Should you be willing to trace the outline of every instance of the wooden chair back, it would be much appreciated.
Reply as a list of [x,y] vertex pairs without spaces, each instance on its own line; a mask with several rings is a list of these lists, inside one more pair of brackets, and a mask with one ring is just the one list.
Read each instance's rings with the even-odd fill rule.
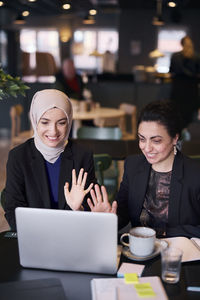
[[18,105],[11,106],[10,110],[11,126],[11,139],[15,137],[16,136],[18,136],[21,130],[21,115],[23,112],[23,108],[21,104],[16,104]]
[[36,75],[39,76],[50,76],[55,75],[56,71],[57,73],[57,69],[56,65],[55,60],[52,54],[47,52],[36,52]]
[[[125,117],[123,118],[122,119],[120,127],[122,131],[123,139],[136,139],[137,123],[137,110],[136,106],[128,103],[122,103],[119,105],[119,109],[123,110],[125,113]],[[127,124],[127,120],[126,116],[128,116],[128,114],[131,118],[131,132],[128,132]]]
[[20,104],[16,104],[18,105],[11,106],[10,110],[11,128],[11,143],[10,148],[12,148],[24,142],[33,135],[33,133],[32,129],[25,131],[21,131],[21,116],[23,112],[23,106]]

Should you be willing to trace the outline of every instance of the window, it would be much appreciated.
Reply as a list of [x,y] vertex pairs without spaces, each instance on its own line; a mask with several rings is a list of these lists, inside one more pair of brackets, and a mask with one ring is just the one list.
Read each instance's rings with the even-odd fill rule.
[[167,73],[169,72],[170,60],[172,53],[176,52],[181,51],[182,48],[180,42],[181,38],[185,36],[187,34],[185,29],[160,29],[158,33],[158,50],[164,54],[166,56],[157,59],[157,65],[156,67],[158,72],[163,73]]
[[[52,73],[56,66],[59,67],[60,65],[59,41],[59,34],[57,30],[48,30],[40,29],[36,30],[32,29],[23,29],[20,33],[20,47],[23,52],[24,53],[29,55],[29,59],[24,62],[29,66],[26,66],[26,71],[32,75],[32,79],[34,80],[34,76],[38,77],[37,72],[39,73],[40,81],[53,81],[55,78],[42,78],[42,72],[41,68],[44,67],[44,73],[47,72]],[[36,66],[36,53],[40,52],[48,54],[46,55],[52,56],[50,60],[48,56],[47,62],[43,61],[44,66]],[[45,66],[45,64],[51,64],[51,66]],[[38,71],[39,67],[41,69]]]
[[118,50],[118,32],[115,30],[89,30],[81,29],[74,32],[74,40],[72,48],[72,52],[74,57],[74,62],[77,69],[88,70],[95,70],[101,72],[101,55],[105,53],[107,49],[114,54],[116,54]]

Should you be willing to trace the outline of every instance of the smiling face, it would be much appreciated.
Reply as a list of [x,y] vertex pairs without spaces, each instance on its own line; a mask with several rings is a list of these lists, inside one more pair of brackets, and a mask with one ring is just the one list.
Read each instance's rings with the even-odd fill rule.
[[65,112],[60,109],[56,108],[52,108],[44,113],[40,119],[37,126],[37,132],[40,138],[45,145],[51,147],[56,147],[58,146],[65,140],[67,132],[68,126],[67,118]]
[[157,122],[153,121],[142,121],[139,125],[138,129],[139,145],[140,148],[147,160],[152,166],[154,170],[162,172],[167,172],[172,170],[172,168],[174,157],[174,146],[177,143],[178,137],[172,138],[168,133],[165,127],[161,124]]

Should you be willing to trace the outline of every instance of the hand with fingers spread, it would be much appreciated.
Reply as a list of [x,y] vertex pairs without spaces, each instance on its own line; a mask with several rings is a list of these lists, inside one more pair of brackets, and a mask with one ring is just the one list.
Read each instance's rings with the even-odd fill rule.
[[82,203],[85,196],[92,188],[93,187],[93,183],[91,183],[89,187],[86,189],[84,189],[85,187],[87,177],[87,173],[86,171],[85,173],[83,168],[81,168],[78,176],[78,180],[76,177],[76,172],[74,168],[72,171],[72,186],[70,192],[69,189],[69,184],[70,183],[66,182],[64,188],[64,193],[67,204],[69,205],[72,210],[83,210]]
[[108,212],[115,213],[116,215],[117,209],[117,203],[115,200],[112,204],[112,207],[108,200],[108,197],[106,189],[104,186],[101,186],[101,192],[99,187],[96,183],[95,188],[95,192],[94,189],[91,189],[90,193],[92,198],[92,201],[88,198],[87,202],[92,212]]

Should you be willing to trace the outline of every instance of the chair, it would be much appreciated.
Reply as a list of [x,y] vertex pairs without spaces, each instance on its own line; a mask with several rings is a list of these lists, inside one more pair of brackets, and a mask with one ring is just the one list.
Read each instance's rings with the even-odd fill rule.
[[111,204],[115,198],[117,192],[118,182],[118,169],[114,169],[115,167],[116,166],[112,166],[112,159],[110,155],[108,154],[94,154],[93,156],[94,160],[95,170],[97,181],[100,185],[104,185],[106,188],[108,195],[108,199]]
[[57,69],[56,65],[55,60],[52,54],[47,52],[36,52],[36,75],[39,76],[50,76],[54,75],[57,71]]
[[[100,117],[93,120],[94,125],[98,127],[122,127],[120,126],[122,121],[124,117],[123,116],[119,117],[114,116],[116,117],[110,116],[112,117]],[[99,106],[99,103],[97,103],[97,106]]]
[[[119,117],[102,118],[98,118],[93,121],[95,126],[102,127],[116,127],[116,126],[120,127],[120,128],[122,132],[122,138],[126,140],[131,139],[136,139],[136,132],[137,114],[137,110],[136,106],[128,103],[122,103],[119,105],[119,109],[125,112],[125,116],[119,118]],[[129,133],[129,128],[127,127],[131,127],[131,131]]]
[[111,117],[109,118],[98,118],[93,120],[94,125],[100,127],[110,127],[108,126],[113,127],[120,126],[121,118],[117,117]]
[[30,53],[26,52],[22,52],[22,76],[28,76],[32,75],[32,70],[30,64]]
[[100,185],[104,185],[104,171],[106,170],[110,167],[112,163],[112,159],[110,155],[106,154],[95,154],[93,155],[95,168],[98,182]]
[[[109,167],[108,164],[109,164],[109,160],[107,157],[107,162],[105,163],[105,157],[103,162],[102,163],[102,158],[99,163],[96,162],[97,158],[94,157],[95,167],[97,179],[99,183],[99,185],[102,181],[106,188],[108,193],[109,201],[112,202],[115,198],[117,192],[118,186],[118,180],[119,174],[118,165],[116,160],[113,160]],[[78,138],[83,139],[87,139],[87,138],[91,139],[106,140],[117,140],[121,139],[122,135],[121,131],[119,127],[90,127],[85,126],[78,129],[77,134]],[[107,168],[105,168],[105,164],[106,164]],[[104,171],[103,169],[104,166]]]
[[11,148],[24,142],[29,138],[30,138],[32,134],[32,130],[22,131],[21,130],[21,115],[23,112],[23,108],[21,104],[16,104],[18,105],[11,106],[10,110],[11,126],[11,143],[10,148]]
[[[120,127],[122,131],[123,140],[124,139],[136,139],[136,132],[137,114],[137,110],[136,106],[131,104],[126,103],[122,103],[119,105],[119,109],[124,111],[125,112],[125,116],[121,121]],[[128,132],[128,117],[130,117],[131,121],[131,132]]]
[[118,127],[97,127],[83,126],[78,129],[77,134],[78,138],[84,138],[106,140],[117,140],[121,139],[122,135],[121,129]]

